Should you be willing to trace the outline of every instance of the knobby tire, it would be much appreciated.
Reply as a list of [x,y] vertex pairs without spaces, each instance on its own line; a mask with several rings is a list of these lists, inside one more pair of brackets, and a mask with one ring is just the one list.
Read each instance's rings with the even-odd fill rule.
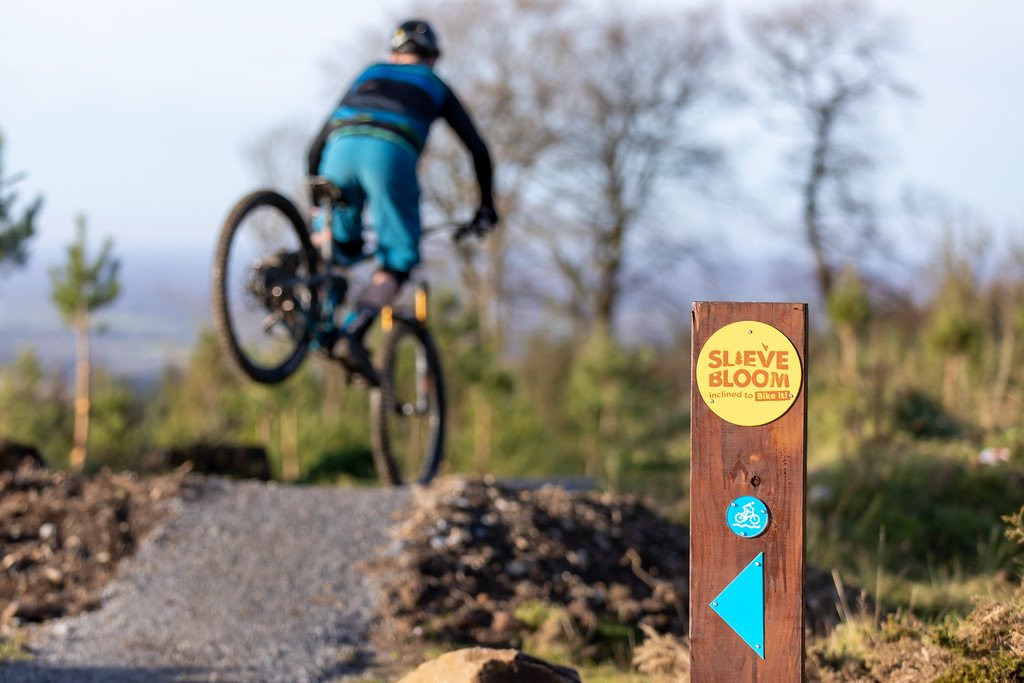
[[[289,199],[278,193],[270,190],[258,190],[242,198],[233,208],[225,220],[218,240],[213,269],[214,319],[216,334],[223,350],[244,373],[255,381],[266,384],[278,383],[286,379],[298,369],[307,354],[310,334],[308,328],[295,342],[295,347],[283,361],[271,367],[265,367],[252,360],[240,343],[238,333],[233,329],[228,299],[228,263],[232,242],[238,229],[249,214],[263,207],[269,207],[277,210],[285,217],[300,244],[308,274],[313,272],[316,259],[305,223],[295,206]],[[316,289],[311,292],[311,306],[316,306]]]
[[[396,316],[391,330],[385,335],[379,354],[380,387],[371,391],[370,402],[371,435],[373,459],[380,479],[385,484],[398,485],[409,483],[427,484],[438,473],[443,456],[446,405],[443,376],[439,355],[435,344],[427,328],[416,321]],[[436,414],[436,425],[432,425],[427,447],[420,458],[418,472],[405,472],[399,464],[400,458],[388,427],[395,411],[396,391],[395,361],[399,343],[410,335],[424,352],[429,375],[433,378],[433,398],[436,403],[431,412]]]

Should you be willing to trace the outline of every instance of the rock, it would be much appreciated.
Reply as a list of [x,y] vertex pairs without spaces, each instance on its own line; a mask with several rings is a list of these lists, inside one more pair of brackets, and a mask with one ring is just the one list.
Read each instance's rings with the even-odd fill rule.
[[511,649],[468,648],[447,653],[418,667],[400,679],[399,683],[510,683],[514,681],[528,681],[532,683],[577,683],[581,680],[579,674],[573,669],[552,664]]
[[19,608],[19,603],[16,601],[11,601],[0,611],[0,627],[3,627],[10,623],[12,623]]
[[513,615],[504,611],[499,611],[494,614],[491,626],[495,631],[504,632],[512,630],[517,625],[517,621]]
[[514,579],[518,579],[526,575],[527,571],[524,563],[518,560],[514,560],[506,566],[506,571],[509,576]]

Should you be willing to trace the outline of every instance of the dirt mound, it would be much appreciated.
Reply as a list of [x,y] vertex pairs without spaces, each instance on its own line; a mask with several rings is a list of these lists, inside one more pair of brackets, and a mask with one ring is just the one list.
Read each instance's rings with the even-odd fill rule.
[[[528,491],[499,484],[492,479],[478,480],[446,478],[417,493],[412,511],[396,528],[396,568],[386,581],[384,630],[451,644],[478,644],[497,647],[541,646],[536,637],[571,638],[578,654],[598,657],[621,654],[607,649],[610,641],[618,638],[620,645],[638,639],[641,624],[659,633],[685,634],[688,630],[688,528],[669,522],[636,497],[593,492],[572,492],[550,486]],[[829,574],[808,569],[807,624],[814,631],[828,630],[837,622],[837,592]]]
[[396,633],[411,633],[446,642],[520,648],[524,638],[547,622],[546,605],[565,607],[558,615],[583,643],[593,642],[607,624],[648,624],[660,630],[686,631],[688,588],[688,536],[686,528],[668,523],[636,498],[595,493],[568,492],[555,486],[523,491],[493,482],[447,478],[417,493],[414,509],[395,530],[402,549],[396,561],[398,568],[387,581],[383,603]]
[[15,470],[0,473],[0,631],[19,622],[35,622],[77,613],[98,606],[97,592],[112,576],[120,559],[134,551],[140,539],[161,516],[165,502],[179,491],[181,477],[172,475],[139,479],[129,474],[114,474],[106,470],[90,478],[41,468],[28,460]]

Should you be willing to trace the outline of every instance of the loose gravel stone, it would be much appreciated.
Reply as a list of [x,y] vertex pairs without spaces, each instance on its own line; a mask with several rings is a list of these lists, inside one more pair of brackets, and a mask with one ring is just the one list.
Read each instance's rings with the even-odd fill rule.
[[104,470],[90,477],[39,467],[33,460],[27,460],[14,470],[0,470],[0,642],[17,625],[70,616],[97,607],[97,595],[116,572],[120,559],[132,555],[149,530],[165,517],[165,503],[180,494],[181,474],[143,477]]
[[147,540],[136,555],[122,562],[120,575],[103,591],[101,609],[39,627],[30,641],[35,660],[10,664],[0,671],[0,680],[94,681],[177,680],[200,681],[313,681],[337,678],[361,671],[373,658],[367,639],[378,596],[374,575],[359,567],[386,543],[391,514],[407,502],[407,489],[343,489],[290,486],[209,479],[195,486],[193,499],[175,501],[176,514]]

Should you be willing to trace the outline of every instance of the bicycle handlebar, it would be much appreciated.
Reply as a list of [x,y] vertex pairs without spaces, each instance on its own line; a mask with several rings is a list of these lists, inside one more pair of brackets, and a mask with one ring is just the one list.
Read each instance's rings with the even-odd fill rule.
[[472,222],[458,222],[452,221],[429,226],[421,229],[421,235],[425,236],[441,232],[452,231],[452,239],[454,243],[459,243],[468,236],[472,234],[480,235]]
[[[445,232],[452,231],[452,241],[457,244],[470,235],[483,236],[475,227],[473,222],[466,223],[464,222],[451,221],[431,225],[421,228],[420,235],[424,237]],[[353,257],[339,257],[335,254],[330,257],[331,262],[343,267],[351,267],[373,258],[373,252],[365,251]],[[326,257],[321,253],[322,259]]]

